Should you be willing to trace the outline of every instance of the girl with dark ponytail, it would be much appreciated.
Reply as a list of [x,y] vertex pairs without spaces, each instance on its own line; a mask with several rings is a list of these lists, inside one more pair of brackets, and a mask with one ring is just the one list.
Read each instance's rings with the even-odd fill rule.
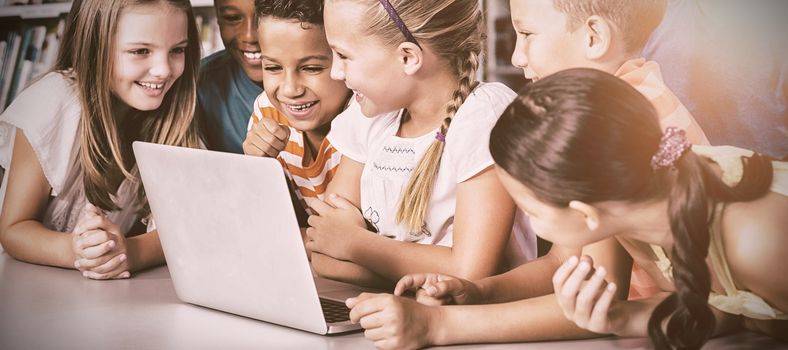
[[490,148],[503,183],[523,210],[529,213],[534,232],[560,246],[579,247],[614,236],[638,263],[648,271],[665,293],[638,301],[619,301],[612,298],[618,286],[605,281],[605,268],[598,267],[594,273],[589,257],[569,258],[556,272],[552,283],[564,314],[582,328],[601,333],[650,337],[656,348],[699,349],[708,338],[743,322],[763,330],[788,317],[788,280],[783,250],[788,246],[788,215],[788,164],[732,147],[690,146],[683,131],[672,127],[662,133],[651,103],[628,84],[606,73],[589,69],[572,69],[555,74],[526,87],[492,130]]

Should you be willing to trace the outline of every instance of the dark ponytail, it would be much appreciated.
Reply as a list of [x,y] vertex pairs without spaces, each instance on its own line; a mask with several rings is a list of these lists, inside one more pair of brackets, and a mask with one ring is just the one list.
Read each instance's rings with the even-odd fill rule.
[[[736,186],[730,187],[723,183],[704,161],[692,152],[688,152],[677,161],[676,179],[669,196],[669,214],[674,243],[671,260],[676,291],[657,306],[649,320],[648,327],[649,336],[657,349],[699,349],[713,333],[715,326],[715,318],[707,302],[710,293],[711,277],[705,261],[708,254],[710,227],[714,217],[710,206],[720,202],[750,201],[759,198],[767,192],[772,181],[772,167],[770,158],[757,155],[744,159],[745,165],[744,177]],[[661,324],[668,319],[665,331]]]
[[[648,323],[649,336],[657,349],[693,349],[701,347],[713,333],[715,320],[707,301],[710,293],[711,279],[705,260],[708,253],[710,224],[714,218],[710,208],[721,202],[751,201],[762,196],[769,190],[772,179],[771,159],[757,155],[744,159],[744,176],[740,183],[732,187],[725,185],[704,159],[688,151],[675,162],[675,170],[667,168],[654,171],[649,162],[658,149],[662,133],[654,108],[647,99],[628,84],[609,74],[591,69],[570,69],[552,75],[525,87],[499,120],[491,132],[490,151],[497,165],[532,191],[541,202],[564,208],[573,200],[594,203],[616,200],[636,203],[668,197],[668,212],[674,244],[671,258],[676,291],[657,306]],[[661,327],[667,319],[667,328]]]

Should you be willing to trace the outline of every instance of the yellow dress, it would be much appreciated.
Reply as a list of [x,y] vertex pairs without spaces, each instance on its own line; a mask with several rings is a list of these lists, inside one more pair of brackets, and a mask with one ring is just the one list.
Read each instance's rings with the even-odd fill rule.
[[[767,320],[788,320],[788,314],[771,306],[759,296],[751,292],[738,290],[735,285],[727,262],[725,258],[723,242],[721,235],[721,216],[725,203],[719,203],[715,208],[714,221],[710,230],[710,237],[709,256],[712,262],[713,271],[724,290],[724,294],[711,292],[708,300],[709,304],[722,311],[730,314],[739,315],[754,319]],[[705,158],[711,159],[719,165],[723,172],[722,179],[727,185],[735,185],[741,179],[743,172],[742,157],[749,157],[754,152],[734,147],[726,146],[693,146],[692,151]],[[774,175],[770,190],[788,197],[788,162],[773,161]],[[661,247],[656,245],[650,245],[657,259],[655,263],[662,273],[668,280],[673,281],[672,264]]]

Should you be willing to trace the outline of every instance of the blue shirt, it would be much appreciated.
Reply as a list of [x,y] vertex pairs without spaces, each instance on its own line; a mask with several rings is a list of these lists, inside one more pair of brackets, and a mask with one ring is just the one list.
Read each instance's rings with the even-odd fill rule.
[[264,91],[259,84],[251,80],[227,51],[223,50],[202,59],[197,87],[198,103],[198,114],[206,139],[207,147],[212,150],[243,154],[242,144],[246,137],[248,121],[252,114],[255,98]]

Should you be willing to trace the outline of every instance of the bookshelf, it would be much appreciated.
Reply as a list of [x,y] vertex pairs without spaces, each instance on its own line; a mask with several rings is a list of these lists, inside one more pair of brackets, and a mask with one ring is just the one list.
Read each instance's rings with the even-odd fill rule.
[[[0,0],[0,113],[8,106],[18,92],[37,77],[49,70],[54,63],[63,29],[65,17],[71,7],[71,1],[55,1],[44,3],[40,0]],[[223,48],[213,7],[213,0],[191,0],[199,30],[203,57]],[[17,5],[4,5],[5,3],[30,2],[35,4]]]
[[[69,1],[65,2],[58,2],[42,4],[18,5],[0,5],[0,18],[17,17],[23,19],[52,18],[60,16],[62,14],[66,14],[70,9],[72,2]],[[191,3],[194,8],[203,7],[213,7],[213,0],[191,0]]]
[[71,6],[71,2],[61,2],[59,3],[38,4],[28,5],[12,5],[0,7],[0,18],[17,17],[23,19],[51,18],[56,17],[69,12]]
[[516,35],[512,27],[509,6],[509,0],[484,0],[483,5],[485,17],[487,36],[486,53],[483,66],[484,78],[485,81],[497,81],[505,84],[516,91],[526,83],[522,70],[511,65],[511,56],[515,47]]

